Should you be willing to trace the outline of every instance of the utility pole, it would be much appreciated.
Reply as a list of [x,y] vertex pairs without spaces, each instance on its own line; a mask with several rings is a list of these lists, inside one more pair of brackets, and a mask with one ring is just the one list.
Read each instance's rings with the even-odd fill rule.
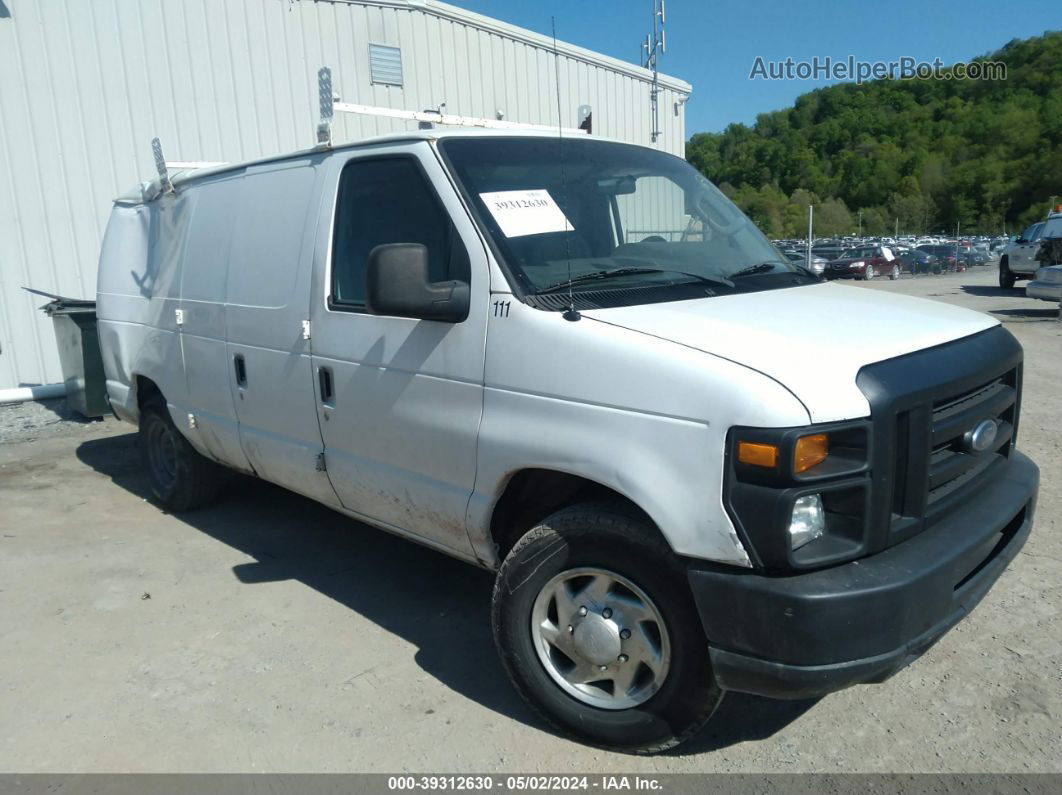
[[860,209],[858,212],[858,237],[862,238],[862,219],[863,211]]
[[811,270],[811,263],[813,239],[813,205],[809,204],[808,207],[808,230],[807,239],[806,262],[806,266],[808,270]]
[[659,96],[660,92],[658,68],[657,62],[659,54],[666,52],[666,38],[664,29],[665,19],[665,11],[664,0],[651,0],[652,8],[652,33],[647,35],[642,47],[644,54],[643,66],[652,72],[652,80],[650,92],[651,127],[651,142],[656,143],[661,133],[659,126]]
[[955,257],[956,261],[956,270],[958,270],[959,262],[959,237],[961,225],[960,221],[957,220],[956,225]]

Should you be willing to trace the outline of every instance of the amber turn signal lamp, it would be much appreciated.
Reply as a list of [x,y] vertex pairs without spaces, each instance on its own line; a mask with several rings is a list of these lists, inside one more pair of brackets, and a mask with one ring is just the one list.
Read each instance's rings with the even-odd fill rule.
[[794,472],[798,474],[804,472],[821,463],[828,457],[828,438],[826,434],[816,434],[802,437],[797,440],[794,451]]
[[778,447],[771,444],[740,441],[738,445],[738,460],[744,464],[770,468],[775,468],[778,461]]

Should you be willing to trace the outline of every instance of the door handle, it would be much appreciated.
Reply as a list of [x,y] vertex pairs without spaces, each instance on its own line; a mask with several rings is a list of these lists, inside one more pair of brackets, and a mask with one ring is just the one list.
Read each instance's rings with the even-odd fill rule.
[[321,402],[325,404],[331,404],[334,398],[332,372],[330,367],[319,367],[318,372],[320,396]]
[[244,356],[241,354],[234,354],[234,366],[237,385],[242,388],[247,386],[247,381],[246,366]]

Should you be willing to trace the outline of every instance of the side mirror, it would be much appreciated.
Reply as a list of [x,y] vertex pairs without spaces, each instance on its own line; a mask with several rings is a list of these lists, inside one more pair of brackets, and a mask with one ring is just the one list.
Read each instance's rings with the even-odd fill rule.
[[464,321],[468,316],[470,305],[469,284],[460,281],[432,282],[428,281],[428,259],[426,247],[420,244],[398,243],[377,246],[369,252],[366,273],[366,307],[371,314],[405,317],[455,323]]

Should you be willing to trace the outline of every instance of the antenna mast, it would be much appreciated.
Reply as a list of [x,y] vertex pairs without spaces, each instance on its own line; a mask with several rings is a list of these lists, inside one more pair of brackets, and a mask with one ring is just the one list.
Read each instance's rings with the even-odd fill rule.
[[656,143],[661,133],[659,129],[659,88],[658,56],[666,52],[665,17],[665,0],[651,0],[652,8],[652,32],[646,36],[641,48],[644,54],[643,66],[652,71],[652,81],[650,93],[651,123],[651,142]]

